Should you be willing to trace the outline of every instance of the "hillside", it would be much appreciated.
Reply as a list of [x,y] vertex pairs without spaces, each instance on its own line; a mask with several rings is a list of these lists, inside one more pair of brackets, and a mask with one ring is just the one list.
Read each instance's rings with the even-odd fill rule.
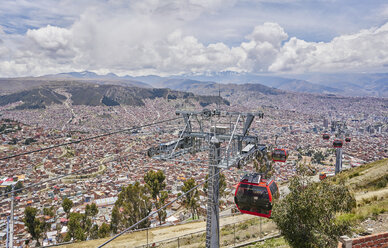
[[166,89],[156,89],[133,87],[127,87],[115,85],[104,85],[79,83],[75,82],[70,83],[66,82],[56,82],[40,87],[6,95],[0,96],[0,106],[22,101],[22,104],[16,107],[18,109],[29,109],[44,108],[52,104],[61,104],[68,98],[56,92],[58,89],[62,89],[71,94],[72,105],[105,106],[130,105],[131,106],[144,106],[144,99],[164,98],[168,100],[183,99],[189,101],[197,101],[203,107],[215,103],[225,104],[229,105],[229,102],[224,99],[217,96],[197,96],[192,93],[183,92]]
[[384,232],[388,230],[388,158],[378,161],[377,161],[344,171],[330,180],[333,182],[338,183],[344,181],[356,198],[357,203],[357,207],[353,209],[351,213],[341,215],[339,218],[347,222],[354,227],[354,233],[361,234],[365,233],[367,229],[372,228],[372,233]]
[[321,93],[342,94],[342,90],[334,87],[330,87],[312,83],[305,80],[270,76],[263,76],[251,74],[227,73],[222,73],[215,75],[205,75],[207,76],[190,75],[167,77],[150,76],[134,77],[133,79],[145,82],[155,87],[165,87],[178,90],[186,90],[190,91],[199,87],[209,85],[213,85],[219,83],[222,85],[242,85],[246,84],[253,85],[258,85],[267,91],[271,88],[295,92],[316,93]]
[[[388,210],[388,177],[388,158],[345,171],[330,179],[334,184],[344,180],[354,194],[357,200],[357,207],[349,214],[344,214],[338,218],[347,220],[355,227],[354,231],[361,234],[372,224],[374,233],[386,231],[388,227],[388,215],[386,214]],[[204,242],[204,237],[201,232],[205,230],[205,223],[202,221],[167,227],[154,228],[149,231],[148,238],[150,243],[155,242],[159,245],[161,244],[165,247],[176,247],[178,241],[176,237],[181,237],[180,242],[180,247],[197,247]],[[233,234],[233,224],[231,230],[227,227],[232,223],[240,222],[235,228],[239,238],[236,244],[241,242],[252,243],[256,238],[250,234],[248,239],[248,231],[254,230],[258,231],[258,222],[259,218],[249,215],[237,215],[239,216],[221,218],[221,224],[222,228],[220,234],[221,242],[225,241],[227,236]],[[106,247],[132,247],[145,245],[147,241],[147,235],[145,231],[141,231],[123,235]],[[250,247],[279,247],[276,245],[282,245],[282,247],[289,247],[283,239],[276,239],[263,242],[258,242]],[[108,239],[102,239],[61,246],[65,248],[80,247],[94,247],[102,243]],[[269,236],[276,233],[276,228],[272,221],[265,221],[262,228]],[[222,244],[234,244],[228,242]]]
[[388,73],[339,73],[335,74],[320,74],[300,75],[297,77],[320,85],[337,88],[339,89],[343,89],[344,95],[353,96],[367,96],[384,97],[388,97]]
[[22,104],[17,106],[16,109],[35,109],[44,108],[48,105],[55,104],[61,104],[66,98],[66,97],[55,92],[51,89],[41,88],[37,88],[39,89],[34,89],[20,92],[7,95],[0,96],[0,106],[2,106],[20,101],[24,102]]
[[[176,248],[179,241],[179,247],[188,247],[192,248],[197,247],[205,247],[201,245],[205,243],[206,220],[200,220],[171,226],[151,228],[148,232],[148,237],[149,247],[153,247],[154,242],[156,247]],[[260,223],[260,219],[254,216],[248,215],[238,215],[220,218],[221,237],[220,237],[223,247],[234,244],[234,238],[237,237],[236,244],[249,241],[256,240],[260,237],[260,231],[257,227]],[[147,231],[136,231],[134,232],[130,232],[119,237],[117,239],[106,245],[106,247],[117,248],[134,247],[139,248],[147,245]],[[100,239],[64,245],[59,247],[66,248],[87,248],[96,247],[109,239],[104,237],[104,239]],[[274,223],[269,220],[262,220],[262,231],[269,236],[276,235],[277,231]]]
[[344,180],[349,189],[354,193],[357,201],[360,202],[367,201],[373,198],[377,197],[378,200],[386,201],[388,207],[388,159],[381,160],[354,168],[350,170],[344,171],[331,180],[338,182]]
[[71,84],[75,82],[85,84],[113,85],[128,87],[153,88],[150,85],[133,79],[108,76],[100,76],[94,73],[86,72],[82,73],[63,73],[54,75],[50,75],[39,77],[12,78],[0,78],[0,95],[2,95],[20,92],[20,91],[33,89],[37,87],[43,87],[58,84]]
[[[178,84],[174,83],[171,87],[175,89],[183,90],[191,92],[202,95],[206,94],[211,95],[218,95],[220,91],[220,94],[227,97],[236,96],[242,94],[257,94],[270,96],[288,94],[285,91],[273,88],[260,84],[222,84],[211,82],[205,82],[190,80],[180,80]],[[174,80],[175,82],[179,80]]]
[[334,94],[338,94],[340,95],[344,93],[344,90],[332,87],[315,84],[309,82],[304,80],[299,80],[295,79],[297,80],[286,80],[282,82],[271,84],[272,87],[284,90],[297,92],[314,93]]

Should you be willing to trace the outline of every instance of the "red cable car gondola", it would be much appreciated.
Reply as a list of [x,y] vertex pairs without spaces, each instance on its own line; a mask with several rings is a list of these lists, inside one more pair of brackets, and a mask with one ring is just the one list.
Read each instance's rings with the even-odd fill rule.
[[350,137],[346,137],[345,139],[345,143],[346,141],[347,143],[351,141],[351,138]]
[[334,140],[333,143],[333,147],[336,148],[342,148],[343,144],[343,141],[341,140]]
[[252,173],[244,176],[238,185],[235,192],[235,203],[238,209],[242,213],[249,214],[263,217],[267,218],[271,218],[272,204],[273,200],[278,198],[279,194],[277,185],[273,179],[263,179],[262,174]]
[[277,148],[272,152],[272,160],[275,162],[286,162],[287,158],[287,153],[285,149],[281,149]]
[[325,132],[322,136],[324,140],[329,140],[330,139],[330,135],[326,133]]

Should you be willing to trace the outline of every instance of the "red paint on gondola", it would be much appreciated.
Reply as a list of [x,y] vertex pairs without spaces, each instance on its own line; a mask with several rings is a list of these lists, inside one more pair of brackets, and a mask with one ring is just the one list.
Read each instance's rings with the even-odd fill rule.
[[260,182],[256,183],[250,182],[246,179],[241,181],[238,185],[235,192],[235,203],[237,208],[241,213],[253,215],[267,218],[271,218],[272,209],[272,205],[273,199],[277,198],[279,194],[277,185],[273,179],[269,180],[263,179],[260,175]]

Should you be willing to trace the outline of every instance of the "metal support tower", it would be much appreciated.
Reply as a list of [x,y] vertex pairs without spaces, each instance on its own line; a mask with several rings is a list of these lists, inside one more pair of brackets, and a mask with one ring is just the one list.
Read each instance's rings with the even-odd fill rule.
[[336,159],[335,170],[335,174],[339,174],[337,173],[341,172],[342,168],[342,148],[336,148]]
[[209,159],[211,163],[209,167],[209,172],[208,191],[207,210],[206,233],[206,247],[219,247],[219,176],[220,168],[217,166],[219,162],[220,150],[220,142],[214,135],[210,141],[211,145],[209,155]]
[[244,165],[254,157],[257,153],[261,152],[265,153],[266,146],[258,143],[258,137],[247,134],[255,116],[262,119],[264,115],[262,112],[254,113],[229,112],[217,110],[204,109],[201,111],[177,111],[176,114],[182,116],[185,122],[185,126],[179,135],[179,138],[170,142],[160,144],[147,150],[147,154],[154,159],[186,163],[190,160],[190,156],[184,159],[178,160],[178,158],[189,154],[208,151],[208,159],[200,163],[209,165],[208,170],[209,170],[206,231],[206,248],[218,248],[220,239],[219,234],[219,174],[221,169],[227,169],[231,167]]
[[[336,131],[336,137],[342,140],[343,140],[345,132],[345,131],[347,128],[347,127],[345,122],[337,121],[333,121],[332,124],[331,130],[334,131]],[[342,171],[342,148],[336,148],[336,158],[335,171],[335,175],[336,175]]]

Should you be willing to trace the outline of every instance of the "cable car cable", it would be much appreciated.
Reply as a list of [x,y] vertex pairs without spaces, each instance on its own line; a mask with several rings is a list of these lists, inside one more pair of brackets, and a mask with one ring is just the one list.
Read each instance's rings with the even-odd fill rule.
[[61,175],[57,177],[51,178],[44,181],[39,182],[31,184],[30,184],[19,189],[14,190],[6,193],[4,193],[1,195],[0,196],[1,197],[5,196],[9,194],[16,193],[20,191],[22,191],[26,189],[41,185],[51,181],[55,181],[55,180],[75,174],[76,174],[85,170],[95,168],[95,166],[89,166],[91,167],[84,168],[71,172],[67,174]]
[[[48,150],[53,148],[62,146],[66,144],[71,144],[93,139],[118,133],[128,131],[135,129],[154,125],[159,124],[166,122],[171,121],[178,119],[179,118],[172,118],[174,119],[170,119],[153,123],[147,124],[141,126],[129,128],[99,135],[91,137],[81,140],[73,142],[69,142],[49,147],[44,148],[40,150],[36,150],[24,153],[12,155],[10,156],[1,158],[0,161],[5,159],[12,158],[24,155],[26,154],[35,153],[39,151]],[[69,175],[76,174],[85,170],[94,168],[94,166],[89,166],[91,167],[84,168],[56,177],[40,182],[28,185],[24,187],[19,189],[13,190],[9,192],[1,194],[0,197],[6,196],[6,195],[14,193],[30,188],[41,185],[42,184],[69,176]],[[119,157],[122,158],[124,157]]]
[[[26,189],[41,185],[51,181],[55,181],[55,180],[75,174],[82,171],[95,168],[95,166],[91,166],[89,167],[76,170],[67,174],[61,175],[57,177],[45,180],[46,181],[39,182],[25,186],[22,188],[7,192],[0,195],[0,198],[9,194],[15,193],[23,190]],[[109,161],[105,162],[104,164],[128,157],[132,154],[138,152],[134,152],[125,156],[117,157],[119,158]],[[199,161],[187,161],[184,163],[191,164],[202,165],[204,164],[197,162]]]
[[167,204],[156,210],[152,212],[148,215],[136,223],[129,227],[124,230],[110,239],[106,241],[97,248],[100,248],[104,246],[117,238],[130,230],[149,218],[153,215],[164,209],[178,200],[189,193],[201,186],[214,177],[220,174],[224,169],[220,169],[220,171],[215,174],[194,187],[185,193],[177,197],[173,200]]
[[[1,194],[0,197],[6,196],[6,195],[14,193],[25,190],[26,189],[33,188],[33,187],[41,185],[51,181],[55,181],[55,180],[63,178],[71,175],[76,174],[85,170],[92,169],[100,166],[102,164],[100,163],[99,162],[98,166],[91,166],[84,168],[79,169],[66,174],[65,174],[52,178],[39,182],[31,184],[30,184],[19,189],[18,189]],[[125,156],[120,156],[117,158],[113,160],[102,163],[103,164],[104,164],[128,157],[134,153],[132,153]]]
[[176,118],[169,119],[152,123],[147,124],[139,126],[135,126],[128,128],[119,130],[90,137],[74,141],[67,142],[58,144],[43,148],[26,152],[12,155],[0,158],[0,161],[6,160],[12,158],[39,152],[68,145],[78,143],[95,139],[108,136],[119,133],[135,130],[139,128],[147,127],[166,122],[175,120],[180,119],[180,117],[176,117]]

